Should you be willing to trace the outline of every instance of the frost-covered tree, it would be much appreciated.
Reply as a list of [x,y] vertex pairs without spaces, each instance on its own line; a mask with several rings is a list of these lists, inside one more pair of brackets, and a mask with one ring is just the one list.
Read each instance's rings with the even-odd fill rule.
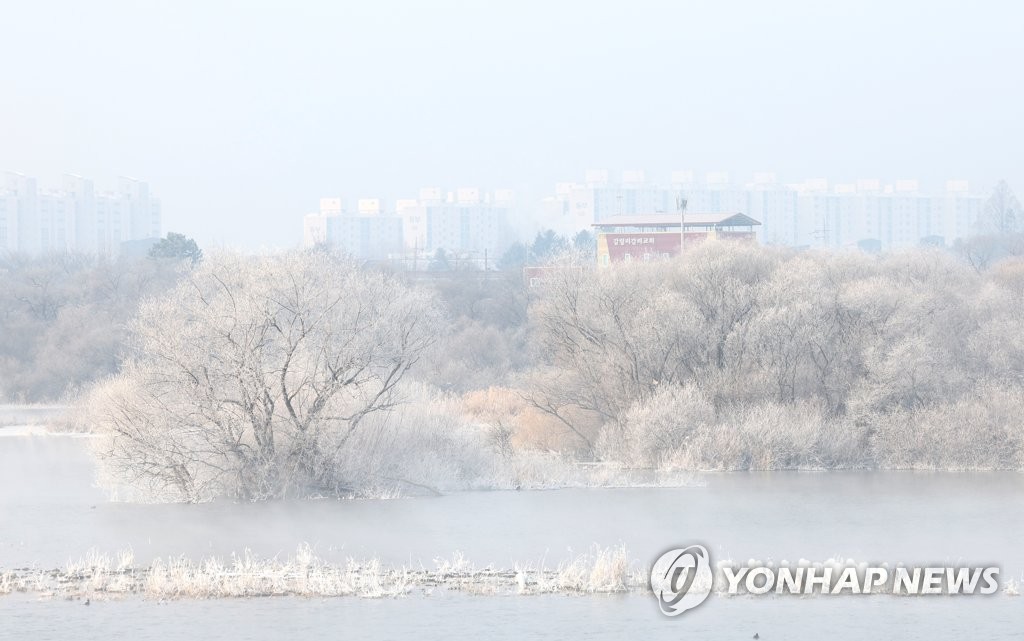
[[171,287],[179,276],[182,266],[161,261],[125,258],[115,260],[81,254],[55,254],[30,257],[26,255],[0,255],[0,401],[38,402],[59,400],[72,394],[81,387],[115,372],[125,346],[127,320],[134,314],[141,299],[157,294]]
[[704,248],[682,261],[617,266],[608,270],[561,270],[545,284],[530,312],[539,366],[528,385],[528,396],[534,405],[557,418],[578,435],[587,452],[594,452],[593,429],[582,426],[592,421],[619,422],[636,402],[650,398],[660,387],[695,380],[718,380],[717,395],[728,394],[735,388],[729,384],[743,369],[741,364],[751,351],[744,331],[757,306],[757,292],[772,272],[780,256],[773,252],[739,246]]
[[666,289],[650,267],[638,265],[596,272],[569,268],[558,270],[547,280],[530,312],[539,366],[530,379],[528,397],[534,406],[555,417],[578,437],[584,451],[593,455],[595,447],[592,424],[618,420],[636,400],[650,395],[662,384],[680,381],[692,375],[693,360],[689,357],[701,339],[698,333],[697,310],[676,292]]
[[254,258],[225,253],[209,257],[169,294],[144,304],[132,326],[133,350],[120,375],[92,392],[89,416],[103,437],[98,451],[106,470],[155,496],[177,500],[202,500],[220,496],[248,499],[345,492],[348,475],[343,467],[346,445],[368,418],[386,412],[399,402],[396,388],[438,334],[438,311],[426,291],[412,290],[385,274],[365,272],[324,252],[292,252]]
[[[946,252],[924,249],[873,256],[857,253],[791,252],[711,242],[678,260],[586,271],[565,270],[547,282],[530,308],[531,338],[537,365],[523,383],[523,395],[537,408],[558,419],[580,444],[577,452],[635,467],[690,467],[720,469],[858,466],[875,464],[926,465],[932,459],[956,460],[955,452],[895,453],[923,427],[915,422],[954,410],[966,416],[978,402],[979,389],[1019,389],[1024,383],[1024,332],[1020,312],[1024,299],[1024,269],[1013,258],[980,273]],[[990,436],[1002,430],[1006,413],[980,412]],[[963,421],[955,438],[927,441],[932,449],[970,439],[970,425]],[[1013,444],[992,465],[1009,466],[1021,449]],[[1006,395],[1006,407],[1021,397]]]

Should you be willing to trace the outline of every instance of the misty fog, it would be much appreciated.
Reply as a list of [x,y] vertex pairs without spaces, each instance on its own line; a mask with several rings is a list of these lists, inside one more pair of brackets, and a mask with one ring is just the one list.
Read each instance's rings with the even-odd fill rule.
[[149,180],[164,200],[166,229],[187,231],[204,245],[288,247],[301,239],[295,221],[322,195],[392,199],[411,197],[425,184],[516,189],[522,217],[537,215],[534,206],[558,181],[575,180],[586,168],[646,169],[651,176],[666,178],[671,170],[726,171],[745,177],[756,171],[776,171],[784,181],[823,177],[835,180],[916,178],[937,189],[946,178],[966,178],[985,192],[1002,177],[1020,194],[1024,179],[1017,157],[1024,138],[1019,112],[1022,8],[1011,2],[783,2],[477,3],[450,0],[423,2],[276,3],[272,2],[6,2],[0,52],[6,64],[0,102],[0,169],[23,172],[55,185],[65,171],[92,177],[104,184],[123,174]]

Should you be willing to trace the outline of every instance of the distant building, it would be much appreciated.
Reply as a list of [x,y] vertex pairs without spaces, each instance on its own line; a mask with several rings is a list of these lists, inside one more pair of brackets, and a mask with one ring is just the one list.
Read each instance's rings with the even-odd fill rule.
[[421,189],[419,202],[405,205],[400,212],[404,222],[405,244],[407,250],[432,253],[439,249],[465,256],[482,264],[485,255],[492,265],[513,241],[509,225],[511,216],[513,193],[508,190],[498,190],[493,194],[483,194],[476,188],[461,188],[441,199],[441,190],[434,188]]
[[541,212],[544,226],[565,235],[571,235],[611,216],[632,215],[647,213],[665,213],[676,211],[678,192],[644,182],[644,174],[640,171],[625,171],[622,183],[614,183],[609,180],[609,172],[602,170],[591,170],[586,173],[585,183],[557,183],[555,196],[544,199],[541,204]]
[[323,198],[320,202],[320,211],[304,216],[304,243],[307,247],[322,244],[333,246],[358,259],[371,260],[385,259],[402,252],[402,219],[396,215],[383,213],[380,208],[380,202],[375,199],[359,200],[357,212],[348,212],[344,209],[340,198]]
[[30,253],[77,251],[111,256],[120,254],[122,243],[158,238],[161,233],[161,217],[160,202],[150,194],[147,183],[128,178],[119,178],[116,191],[96,193],[92,181],[76,175],[65,175],[61,190],[40,191],[34,178],[8,171],[0,188],[0,250]]
[[688,210],[713,213],[743,211],[763,223],[756,231],[761,243],[811,247],[859,247],[863,241],[876,241],[883,249],[916,246],[924,239],[933,244],[939,238],[947,245],[972,234],[975,223],[984,206],[985,197],[970,194],[966,180],[948,180],[945,191],[934,195],[922,193],[916,180],[899,180],[887,185],[876,179],[864,179],[830,186],[826,179],[811,179],[795,184],[780,184],[772,172],[755,173],[752,181],[742,185],[734,183],[726,172],[709,172],[699,181],[692,170],[673,171],[668,185],[647,183],[642,171],[626,171],[618,183],[610,181],[608,170],[590,170],[584,183],[557,183],[554,195],[541,201],[543,225],[568,235],[614,216],[674,213],[685,199]]
[[679,255],[682,247],[689,248],[712,239],[717,239],[756,243],[755,227],[762,223],[741,213],[687,213],[683,222],[684,232],[680,235],[681,219],[680,214],[654,214],[635,216],[613,216],[593,225],[597,239],[597,265],[607,265],[614,262],[649,261],[666,259]]
[[338,247],[359,258],[400,262],[410,269],[424,268],[437,250],[443,250],[458,264],[474,264],[484,267],[493,266],[513,241],[509,225],[514,194],[509,190],[496,190],[492,195],[470,187],[446,193],[439,188],[423,188],[416,199],[401,199],[397,201],[393,212],[384,212],[379,199],[360,199],[355,212],[346,211],[341,198],[322,199],[320,211],[306,216],[304,222],[304,244],[308,246],[325,243]]

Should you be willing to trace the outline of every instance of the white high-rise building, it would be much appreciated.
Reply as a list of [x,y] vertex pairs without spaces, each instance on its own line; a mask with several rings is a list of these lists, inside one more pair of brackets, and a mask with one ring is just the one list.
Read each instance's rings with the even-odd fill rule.
[[20,245],[19,240],[19,206],[20,202],[17,196],[5,189],[0,191],[0,251],[17,251]]
[[853,183],[831,184],[821,177],[794,184],[781,184],[773,172],[757,172],[750,183],[736,185],[727,172],[709,172],[699,179],[693,170],[673,171],[668,186],[643,182],[643,171],[625,171],[621,183],[609,182],[609,172],[590,170],[584,183],[557,183],[554,195],[541,201],[542,225],[568,235],[614,215],[639,215],[676,212],[681,199],[686,201],[686,211],[696,213],[742,212],[763,223],[757,232],[762,243],[792,246],[894,248],[928,244],[950,244],[971,234],[986,199],[970,194],[966,180],[948,181],[944,194],[923,194],[917,181],[905,178],[888,185],[877,179],[860,179]]
[[322,198],[319,212],[306,215],[304,219],[304,244],[310,247],[324,242],[338,247],[358,258],[379,260],[388,259],[405,261],[411,269],[427,265],[426,259],[441,248],[460,262],[468,262],[485,266],[494,265],[513,240],[510,228],[510,217],[515,194],[509,189],[500,189],[490,194],[473,187],[463,187],[448,193],[437,187],[420,189],[418,199],[397,199],[393,211],[385,211],[380,199],[359,199],[355,213],[346,211],[340,198]]
[[490,194],[475,188],[462,187],[442,198],[440,188],[422,188],[418,202],[400,201],[399,213],[403,221],[405,249],[417,253],[432,253],[442,249],[482,264],[492,265],[513,241],[510,227],[514,196],[512,190],[500,189]]
[[746,206],[736,206],[735,211],[740,211],[761,222],[762,226],[757,231],[762,243],[778,245],[798,245],[799,227],[796,213],[798,194],[788,186],[778,183],[774,173],[763,172],[755,175],[754,181],[745,187]]
[[400,252],[402,247],[402,219],[395,214],[382,212],[380,199],[360,199],[354,212],[347,211],[341,198],[320,198],[320,211],[304,216],[304,245],[310,247],[322,244],[334,246],[355,258],[365,260],[379,260],[388,258]]
[[609,180],[610,173],[606,170],[587,170],[585,183],[558,183],[554,197],[545,198],[541,204],[541,225],[563,234],[570,235],[582,230],[589,230],[593,223],[613,216],[676,212],[678,192],[645,182],[645,173],[640,170],[628,170],[623,173],[620,182],[614,183]]
[[34,178],[8,171],[0,188],[0,249],[29,253],[78,251],[106,255],[118,255],[124,242],[160,238],[161,214],[159,201],[151,196],[147,183],[128,178],[119,178],[116,192],[95,193],[92,181],[76,175],[66,175],[59,190],[40,191]]

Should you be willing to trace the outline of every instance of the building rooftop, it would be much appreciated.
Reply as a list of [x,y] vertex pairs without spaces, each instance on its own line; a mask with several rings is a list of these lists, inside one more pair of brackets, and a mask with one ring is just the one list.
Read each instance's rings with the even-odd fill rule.
[[[594,228],[642,227],[664,227],[668,228],[680,226],[680,213],[631,215],[622,215],[612,216],[592,224]],[[740,212],[725,212],[721,213],[685,213],[685,227],[745,227],[762,225],[758,221]]]

